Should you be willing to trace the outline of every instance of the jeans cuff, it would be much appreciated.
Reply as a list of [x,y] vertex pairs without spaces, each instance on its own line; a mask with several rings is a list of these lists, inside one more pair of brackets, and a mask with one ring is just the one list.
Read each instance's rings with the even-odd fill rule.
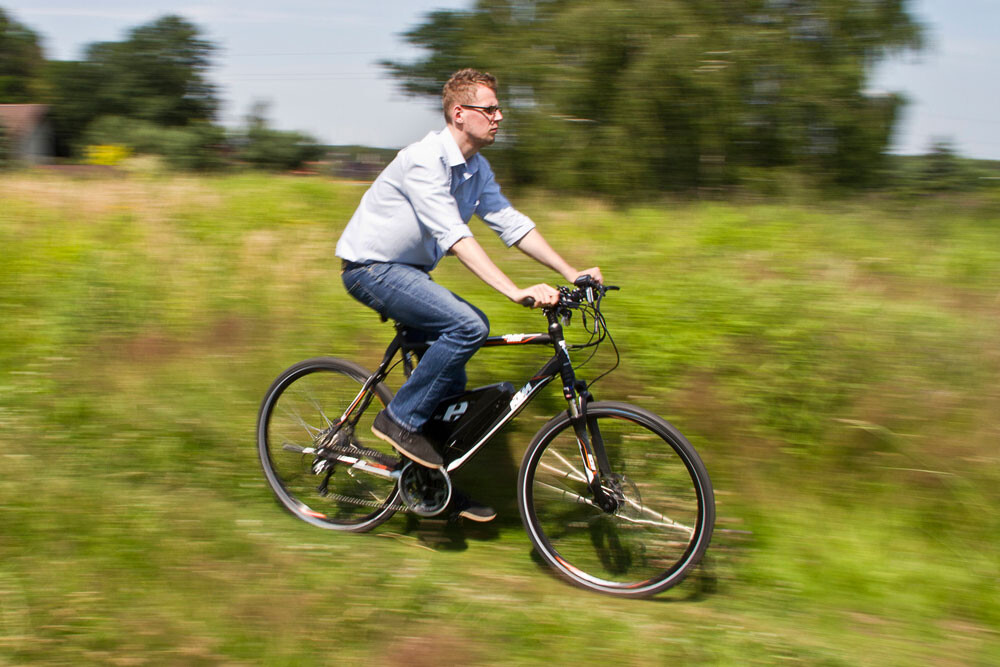
[[389,417],[398,425],[405,430],[411,433],[415,433],[419,430],[412,427],[413,426],[405,421],[398,418],[393,409],[392,409],[391,404],[387,405],[385,409]]

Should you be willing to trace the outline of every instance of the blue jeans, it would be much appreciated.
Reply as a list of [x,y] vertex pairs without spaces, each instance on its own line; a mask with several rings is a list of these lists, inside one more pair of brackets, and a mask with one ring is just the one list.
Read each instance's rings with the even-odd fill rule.
[[482,311],[445,288],[433,282],[428,273],[411,265],[392,263],[375,263],[349,268],[342,273],[342,279],[349,294],[362,303],[409,328],[425,332],[428,340],[436,339],[422,356],[415,370],[395,395],[387,408],[391,417],[407,429],[417,431],[428,421],[441,399],[464,390],[466,381],[465,364],[481,346],[489,333],[489,323]]

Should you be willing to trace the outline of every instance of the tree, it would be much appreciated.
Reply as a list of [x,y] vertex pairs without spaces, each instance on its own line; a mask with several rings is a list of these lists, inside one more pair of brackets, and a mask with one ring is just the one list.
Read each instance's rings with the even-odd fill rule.
[[193,122],[211,121],[218,107],[213,86],[206,79],[213,45],[199,37],[199,30],[179,16],[166,16],[131,30],[126,41],[95,43],[87,48],[85,61],[95,72],[100,84],[96,92],[101,114],[108,113],[149,121],[164,126],[183,126]]
[[0,8],[0,103],[24,103],[37,102],[42,89],[41,76],[44,60],[43,52],[36,34],[10,17]]
[[107,109],[98,92],[102,86],[106,75],[92,63],[80,61],[51,61],[46,64],[45,75],[49,92],[46,98],[50,105],[49,116],[53,124],[57,155],[66,156],[71,155],[77,148],[87,128]]
[[875,173],[902,100],[894,96],[866,97],[864,85],[874,65],[892,51],[920,46],[920,31],[906,11],[909,0],[656,0],[480,0],[471,12],[438,11],[404,37],[429,53],[423,60],[383,63],[409,94],[437,96],[446,77],[459,67],[472,66],[491,71],[501,80],[503,102],[509,110],[497,162],[519,181],[620,193],[694,187],[735,181],[744,168],[801,164],[840,181],[862,183]]
[[59,152],[64,155],[78,148],[88,127],[101,117],[110,116],[129,118],[165,127],[182,127],[211,123],[218,105],[214,89],[206,78],[213,46],[200,38],[198,29],[180,17],[166,16],[129,31],[126,41],[91,44],[86,50],[84,61],[48,62],[45,72],[50,92],[51,115],[55,128]]

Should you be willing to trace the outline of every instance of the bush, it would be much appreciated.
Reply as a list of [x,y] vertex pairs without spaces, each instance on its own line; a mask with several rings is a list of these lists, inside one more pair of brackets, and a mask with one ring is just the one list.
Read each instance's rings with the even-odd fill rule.
[[962,161],[956,153],[953,146],[949,140],[939,139],[932,144],[930,152],[924,156],[924,167],[921,176],[922,185],[928,190],[937,191],[968,189],[972,178]]
[[268,102],[258,101],[252,105],[246,119],[246,127],[232,137],[237,159],[256,168],[277,171],[299,169],[304,163],[318,159],[324,155],[325,148],[319,145],[313,137],[300,132],[275,130],[270,127],[267,118]]
[[224,164],[222,152],[226,140],[222,128],[206,123],[196,123],[181,127],[164,127],[145,121],[127,118],[106,116],[98,119],[88,129],[85,142],[91,145],[118,145],[126,147],[136,154],[149,154],[162,156],[167,165],[175,169],[190,170],[208,170],[220,168]]
[[239,147],[237,153],[238,159],[255,167],[268,170],[291,170],[299,168],[306,162],[319,159],[326,151],[313,138],[300,132],[276,130],[262,127],[251,127],[245,135],[237,140]]
[[120,144],[102,144],[98,145],[90,145],[85,148],[86,161],[88,164],[108,166],[116,166],[126,159],[131,155],[131,150],[127,147]]

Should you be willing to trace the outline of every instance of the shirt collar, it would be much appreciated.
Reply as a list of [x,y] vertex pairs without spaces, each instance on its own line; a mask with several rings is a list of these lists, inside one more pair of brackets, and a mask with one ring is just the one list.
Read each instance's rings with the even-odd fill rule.
[[444,147],[448,166],[453,168],[454,167],[466,164],[466,160],[447,126],[437,134]]
[[474,154],[467,162],[447,126],[437,134],[444,147],[448,165],[451,168],[464,166],[464,173],[468,175],[467,178],[479,170],[479,164],[481,157],[478,153]]

